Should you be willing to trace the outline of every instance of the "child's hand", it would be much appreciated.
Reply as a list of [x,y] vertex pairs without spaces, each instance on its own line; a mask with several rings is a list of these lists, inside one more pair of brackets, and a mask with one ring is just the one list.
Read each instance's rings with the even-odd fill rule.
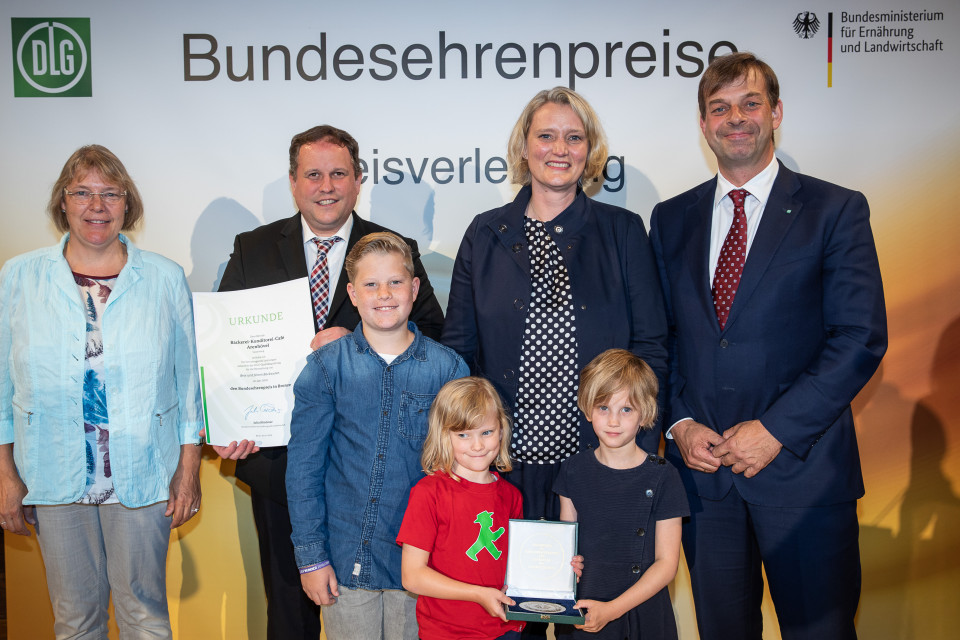
[[336,599],[339,595],[338,582],[334,571],[331,564],[318,570],[300,575],[301,579],[302,587],[307,596],[317,605],[329,605],[335,603]]
[[487,613],[494,617],[498,617],[505,622],[507,621],[503,604],[514,606],[515,602],[512,599],[505,595],[504,590],[500,590],[490,587],[478,587],[479,591],[478,596],[475,601],[482,606]]
[[622,615],[611,602],[603,602],[586,599],[581,599],[574,604],[575,608],[586,609],[585,623],[582,625],[575,625],[576,628],[589,632],[595,633],[600,631],[607,623],[618,618]]
[[583,556],[579,555],[574,555],[571,561],[571,565],[577,578],[578,583],[582,575],[584,564],[584,560]]

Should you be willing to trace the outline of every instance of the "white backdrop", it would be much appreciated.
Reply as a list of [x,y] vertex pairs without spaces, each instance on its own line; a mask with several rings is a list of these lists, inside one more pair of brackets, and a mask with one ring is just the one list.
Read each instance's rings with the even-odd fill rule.
[[[601,54],[597,73],[575,84],[599,112],[611,142],[611,153],[628,165],[622,191],[601,193],[647,217],[653,204],[707,178],[715,168],[697,129],[696,78],[681,77],[676,67],[695,73],[699,65],[680,59],[679,53],[704,61],[714,44],[725,41],[763,56],[781,76],[786,116],[779,143],[780,156],[793,167],[866,191],[878,175],[894,176],[905,155],[923,153],[929,143],[957,133],[954,117],[957,18],[956,2],[930,1],[927,11],[944,10],[944,21],[915,23],[919,38],[947,40],[948,52],[901,54],[835,54],[833,88],[826,88],[827,11],[835,13],[835,49],[841,11],[909,8],[909,3],[848,2],[849,6],[819,1],[796,6],[737,1],[719,4],[688,0],[665,3],[612,0],[591,4],[560,2],[486,2],[480,7],[459,2],[368,2],[361,5],[295,1],[260,3],[170,1],[142,6],[127,2],[30,2],[7,0],[2,13],[12,17],[90,17],[92,98],[12,98],[11,63],[0,65],[3,112],[0,133],[5,215],[16,221],[0,238],[0,260],[55,240],[40,212],[64,160],[79,145],[97,141],[117,152],[139,184],[147,205],[146,225],[137,237],[140,244],[182,263],[195,289],[211,289],[216,261],[225,261],[235,232],[293,213],[286,180],[287,148],[291,135],[321,122],[349,130],[358,140],[369,171],[357,210],[427,241],[427,247],[448,258],[454,257],[462,231],[474,214],[512,198],[511,185],[474,179],[472,159],[464,183],[435,184],[428,169],[436,158],[482,157],[504,156],[506,138],[523,105],[539,89],[569,82],[570,46],[593,42]],[[369,60],[376,44],[389,44],[397,53],[379,52],[397,64],[408,46],[422,43],[432,53],[432,65],[411,65],[411,72],[432,71],[425,80],[410,80],[400,69],[391,81],[374,80],[370,72],[388,73],[389,68]],[[419,186],[408,173],[401,184],[373,183],[373,162],[408,157],[417,171],[426,157],[429,167]],[[319,46],[325,33],[326,80],[305,81],[296,72],[296,52],[308,45]],[[505,64],[505,71],[526,69],[518,79],[506,79],[497,73],[495,54],[507,42],[524,48],[527,64]],[[336,48],[354,44],[364,57],[364,65],[341,65],[343,73],[362,71],[357,81],[340,80],[333,71]],[[648,42],[657,61],[633,64],[637,71],[654,68],[647,78],[629,75],[624,52],[635,42]],[[269,81],[263,79],[262,47],[279,45],[291,50],[292,79],[284,80],[280,53],[271,58]],[[541,78],[533,78],[533,45],[550,42],[560,45],[562,77],[555,77],[552,52],[542,54]],[[796,37],[791,24],[800,9],[817,13],[821,28],[810,40]],[[469,78],[459,78],[462,54],[454,49],[446,55],[446,78],[439,79],[439,32],[448,42],[465,45]],[[233,81],[227,77],[227,47],[232,47],[235,73],[247,71],[246,47],[253,48],[253,80]],[[210,81],[185,81],[185,65],[193,77],[211,74],[209,39],[216,39],[219,74]],[[423,206],[433,210],[433,235],[422,233]],[[482,77],[476,78],[476,44],[492,44],[482,57]],[[590,51],[580,46],[574,64],[589,70]],[[303,60],[308,72],[318,71],[319,55],[309,51]],[[606,65],[606,43],[622,44]],[[12,51],[4,24],[0,52]],[[192,57],[185,60],[186,34]]]

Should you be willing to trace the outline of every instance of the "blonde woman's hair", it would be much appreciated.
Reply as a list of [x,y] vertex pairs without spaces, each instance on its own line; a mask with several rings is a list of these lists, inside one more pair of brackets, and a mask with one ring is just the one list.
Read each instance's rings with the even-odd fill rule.
[[500,448],[494,464],[498,471],[507,472],[513,470],[510,455],[511,423],[504,410],[500,397],[490,382],[483,378],[471,376],[450,381],[442,387],[433,402],[429,415],[429,430],[424,445],[421,460],[422,468],[428,475],[440,471],[452,476],[454,457],[449,435],[480,427],[492,411],[500,428]]
[[578,394],[578,407],[588,418],[595,407],[608,401],[613,395],[625,389],[631,406],[639,413],[641,427],[645,429],[652,428],[657,416],[657,397],[659,385],[656,376],[647,363],[631,352],[621,349],[610,349],[596,356],[581,372]]
[[355,283],[358,263],[369,254],[386,255],[392,252],[401,256],[405,268],[411,277],[415,277],[412,253],[408,244],[399,236],[390,232],[376,232],[364,236],[352,247],[345,259],[345,269],[350,283]]
[[509,138],[507,158],[512,182],[516,184],[527,185],[531,183],[531,175],[527,159],[524,156],[527,150],[527,139],[534,115],[540,108],[549,103],[570,106],[583,123],[589,150],[583,173],[581,177],[581,183],[586,183],[602,176],[608,155],[607,141],[599,117],[587,101],[574,91],[565,87],[559,86],[549,90],[542,90],[534,96],[524,109],[514,127]]

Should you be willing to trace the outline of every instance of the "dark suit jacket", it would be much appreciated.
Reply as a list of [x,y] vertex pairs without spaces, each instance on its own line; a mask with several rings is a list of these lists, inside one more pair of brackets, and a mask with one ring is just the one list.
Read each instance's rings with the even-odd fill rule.
[[[568,269],[573,297],[580,369],[603,350],[614,348],[628,349],[645,360],[662,381],[666,374],[666,324],[656,268],[642,219],[629,211],[592,200],[581,192],[570,206],[546,226],[558,246]],[[477,216],[465,233],[455,263],[442,342],[459,352],[475,374],[488,378],[498,390],[512,414],[519,380],[522,338],[531,295],[530,259],[524,229],[524,213],[531,195],[530,187],[523,187],[513,202]],[[592,428],[581,415],[581,449],[598,442]],[[649,451],[657,451],[659,432],[641,432],[641,445]]]
[[774,506],[811,506],[854,500],[863,495],[863,483],[850,402],[874,373],[886,349],[886,319],[879,264],[870,227],[868,205],[862,194],[791,171],[781,164],[747,260],[725,329],[721,332],[712,306],[708,259],[716,178],[655,207],[651,223],[651,238],[663,285],[670,328],[671,397],[665,426],[688,416],[720,433],[743,420],[758,419],[783,445],[783,451],[751,480],[722,467],[713,475],[686,468],[673,440],[668,440],[667,456],[678,466],[689,491],[714,500],[724,496],[733,482],[746,502]]
[[[237,235],[234,248],[221,280],[219,291],[231,291],[274,284],[308,276],[303,246],[301,217],[298,213],[290,218],[277,221]],[[273,447],[264,449],[237,463],[236,475],[253,489],[286,505],[285,475],[286,471],[286,447]],[[443,312],[437,301],[425,270],[420,260],[416,242],[404,237],[413,254],[415,274],[420,280],[419,292],[409,317],[427,337],[439,339],[443,324]],[[331,301],[330,311],[324,328],[341,327],[353,330],[360,321],[359,313],[349,300],[346,289],[348,278],[343,268]],[[390,230],[361,218],[354,212],[352,229],[347,248],[348,252],[362,236],[370,233]]]

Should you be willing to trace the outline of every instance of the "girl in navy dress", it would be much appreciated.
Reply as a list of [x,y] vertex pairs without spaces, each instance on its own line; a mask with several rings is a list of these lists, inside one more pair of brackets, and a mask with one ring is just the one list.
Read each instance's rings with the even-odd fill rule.
[[581,373],[577,404],[594,429],[600,444],[565,460],[553,488],[561,502],[561,520],[579,522],[579,549],[585,563],[578,589],[579,600],[576,606],[586,610],[586,623],[573,629],[573,637],[623,639],[678,638],[668,587],[677,573],[681,542],[681,518],[690,515],[684,490],[676,469],[653,452],[647,453],[637,445],[639,431],[651,428],[656,419],[658,382],[654,373],[644,361],[624,349],[611,349],[595,357]]

